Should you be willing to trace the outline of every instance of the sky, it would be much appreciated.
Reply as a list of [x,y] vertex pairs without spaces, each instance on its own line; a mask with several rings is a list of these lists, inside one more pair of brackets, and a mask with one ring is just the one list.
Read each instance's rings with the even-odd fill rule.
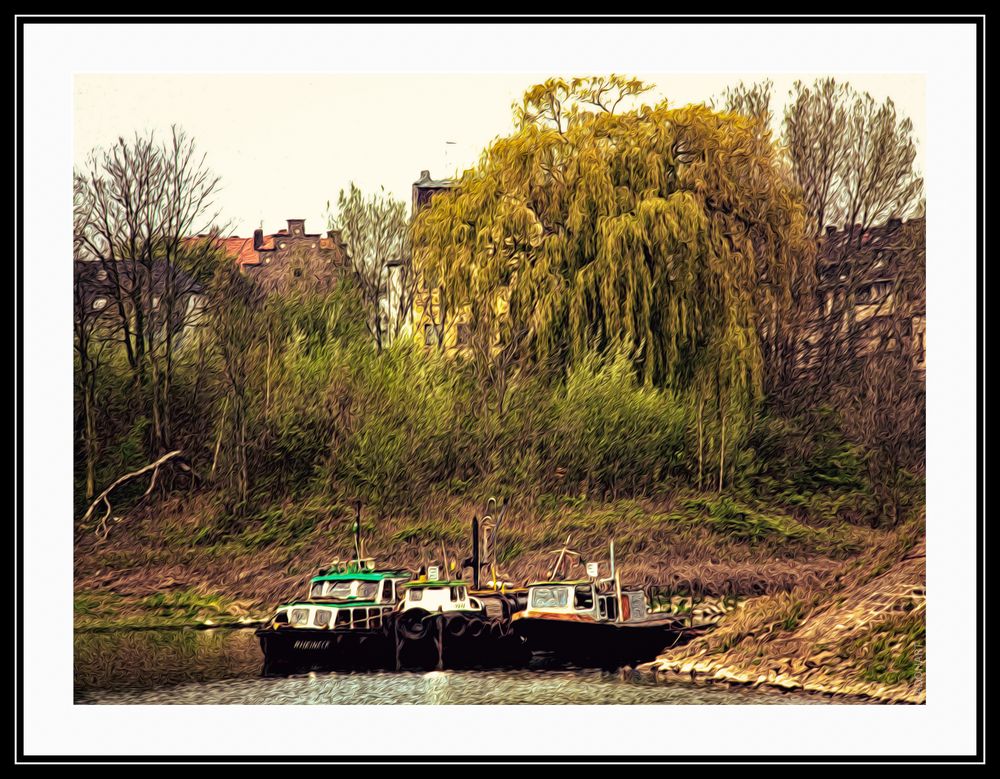
[[[412,184],[426,168],[434,178],[447,178],[473,165],[492,140],[513,130],[511,104],[528,88],[553,74],[329,74],[267,75],[77,74],[74,85],[74,165],[83,166],[91,150],[149,130],[166,137],[175,123],[194,138],[209,167],[222,179],[215,205],[232,235],[250,236],[257,227],[274,233],[290,218],[304,218],[310,233],[327,230],[327,202],[335,207],[337,195],[353,181],[366,191],[384,189],[409,205]],[[879,101],[891,96],[901,114],[912,118],[918,143],[917,167],[923,169],[925,129],[923,76],[909,74],[634,74],[657,87],[642,98],[650,104],[666,97],[672,105],[710,101],[731,84],[769,78],[773,81],[772,106],[777,122],[793,81],[832,75],[870,93]]]

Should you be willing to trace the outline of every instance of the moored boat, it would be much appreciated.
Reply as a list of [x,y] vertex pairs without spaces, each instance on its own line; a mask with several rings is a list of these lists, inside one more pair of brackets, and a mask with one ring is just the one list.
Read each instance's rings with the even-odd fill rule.
[[532,652],[550,653],[557,658],[581,665],[610,666],[635,663],[652,659],[687,631],[683,623],[675,617],[650,611],[645,593],[640,588],[621,588],[619,571],[614,569],[614,553],[612,544],[610,577],[599,579],[597,563],[587,564],[587,578],[564,579],[557,576],[563,558],[580,555],[567,549],[560,550],[560,558],[547,580],[529,583],[527,608],[512,615],[512,627]]
[[404,594],[398,613],[393,616],[396,636],[397,668],[474,668],[516,663],[521,657],[521,641],[512,632],[508,618],[489,615],[485,600],[470,594],[467,581],[441,579],[437,567],[431,567],[426,578],[408,582],[402,586]]
[[373,558],[335,562],[310,580],[307,598],[280,605],[271,620],[256,632],[265,658],[265,673],[322,668],[347,668],[351,669],[392,667],[395,648],[390,630],[391,616],[399,606],[402,586],[413,577],[410,572],[397,569],[377,569]]

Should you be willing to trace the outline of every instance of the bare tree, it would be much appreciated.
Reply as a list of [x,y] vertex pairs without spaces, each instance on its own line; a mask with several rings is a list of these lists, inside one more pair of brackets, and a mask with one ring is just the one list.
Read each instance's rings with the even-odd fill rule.
[[845,166],[846,146],[847,108],[845,104],[850,93],[847,85],[838,85],[833,78],[818,80],[810,88],[797,81],[790,93],[784,116],[784,138],[795,178],[801,188],[814,235],[818,237],[835,208],[841,174]]
[[898,117],[892,100],[888,99],[879,106],[868,93],[855,96],[848,115],[844,146],[844,157],[841,175],[840,199],[846,227],[858,243],[872,225],[880,224],[891,217],[909,216],[920,202],[923,181],[914,168],[916,150],[911,119]]
[[769,78],[762,81],[749,84],[742,82],[732,87],[727,87],[722,96],[723,106],[727,112],[736,113],[759,120],[766,127],[770,126],[772,119],[771,102],[773,83]]
[[211,285],[211,300],[206,312],[214,346],[221,360],[226,389],[223,393],[222,415],[229,418],[221,421],[216,453],[222,442],[224,429],[228,426],[229,434],[226,440],[231,456],[227,471],[231,489],[236,499],[238,511],[243,511],[248,503],[250,484],[249,451],[250,439],[248,427],[252,379],[259,370],[259,353],[262,337],[261,329],[253,324],[260,319],[265,293],[261,287],[243,276],[234,265],[223,264],[218,267]]
[[802,191],[815,235],[819,237],[827,223],[842,223],[857,240],[870,226],[882,223],[889,218],[911,216],[919,206],[923,181],[914,169],[916,150],[911,119],[899,117],[891,98],[879,104],[867,93],[858,93],[848,84],[839,84],[832,78],[817,80],[810,88],[796,81],[785,110],[784,137],[795,178]]
[[[348,191],[341,190],[338,197],[338,214],[328,216],[330,228],[340,230],[345,239],[366,311],[366,323],[379,352],[387,340],[389,327],[398,330],[399,324],[391,324],[386,321],[387,308],[396,308],[388,302],[396,298],[402,303],[403,294],[391,287],[400,283],[400,277],[405,278],[410,305],[412,305],[412,287],[416,282],[410,263],[406,206],[381,189],[378,193],[368,197],[352,182]],[[393,268],[406,268],[405,272],[393,274]]]
[[93,497],[95,489],[95,473],[99,447],[97,419],[97,380],[109,339],[101,335],[104,296],[96,292],[92,279],[85,279],[89,267],[78,260],[74,265],[74,347],[76,362],[74,374],[80,406],[79,412],[83,423],[77,425],[81,438],[84,454],[85,486],[85,496],[88,500]]
[[186,325],[191,297],[217,255],[217,229],[212,228],[217,216],[211,204],[220,180],[206,167],[204,157],[197,154],[194,141],[175,126],[168,141],[159,143],[153,133],[119,141],[109,149],[95,150],[83,170],[75,173],[75,188],[81,192],[75,201],[76,244],[81,258],[100,263],[108,278],[112,312],[117,316],[118,332],[136,387],[147,397],[152,424],[151,450],[166,451],[171,441],[171,393],[177,338]]

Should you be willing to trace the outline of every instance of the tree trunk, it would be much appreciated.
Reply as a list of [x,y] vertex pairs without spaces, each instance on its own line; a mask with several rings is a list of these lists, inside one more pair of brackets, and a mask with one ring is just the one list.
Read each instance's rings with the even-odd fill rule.
[[94,376],[88,376],[85,380],[83,399],[84,409],[85,467],[86,475],[85,496],[88,501],[93,498],[95,489],[95,469],[97,449],[96,438]]
[[720,444],[720,452],[718,490],[721,493],[723,487],[724,479],[726,437],[726,416],[725,409],[720,399],[720,415],[721,421]]
[[703,417],[704,405],[704,399],[703,394],[699,393],[697,428],[698,434],[698,467],[697,484],[699,491],[702,489],[703,483],[704,438],[704,421]]

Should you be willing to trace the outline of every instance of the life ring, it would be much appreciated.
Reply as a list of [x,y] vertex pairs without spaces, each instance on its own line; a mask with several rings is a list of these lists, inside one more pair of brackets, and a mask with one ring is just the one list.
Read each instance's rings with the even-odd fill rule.
[[423,609],[412,609],[402,613],[397,622],[397,632],[404,639],[410,641],[418,641],[423,639],[428,633],[429,620],[426,618],[431,616],[430,612]]
[[446,617],[445,628],[445,632],[448,637],[459,638],[465,635],[468,627],[468,619],[463,615],[457,614]]

